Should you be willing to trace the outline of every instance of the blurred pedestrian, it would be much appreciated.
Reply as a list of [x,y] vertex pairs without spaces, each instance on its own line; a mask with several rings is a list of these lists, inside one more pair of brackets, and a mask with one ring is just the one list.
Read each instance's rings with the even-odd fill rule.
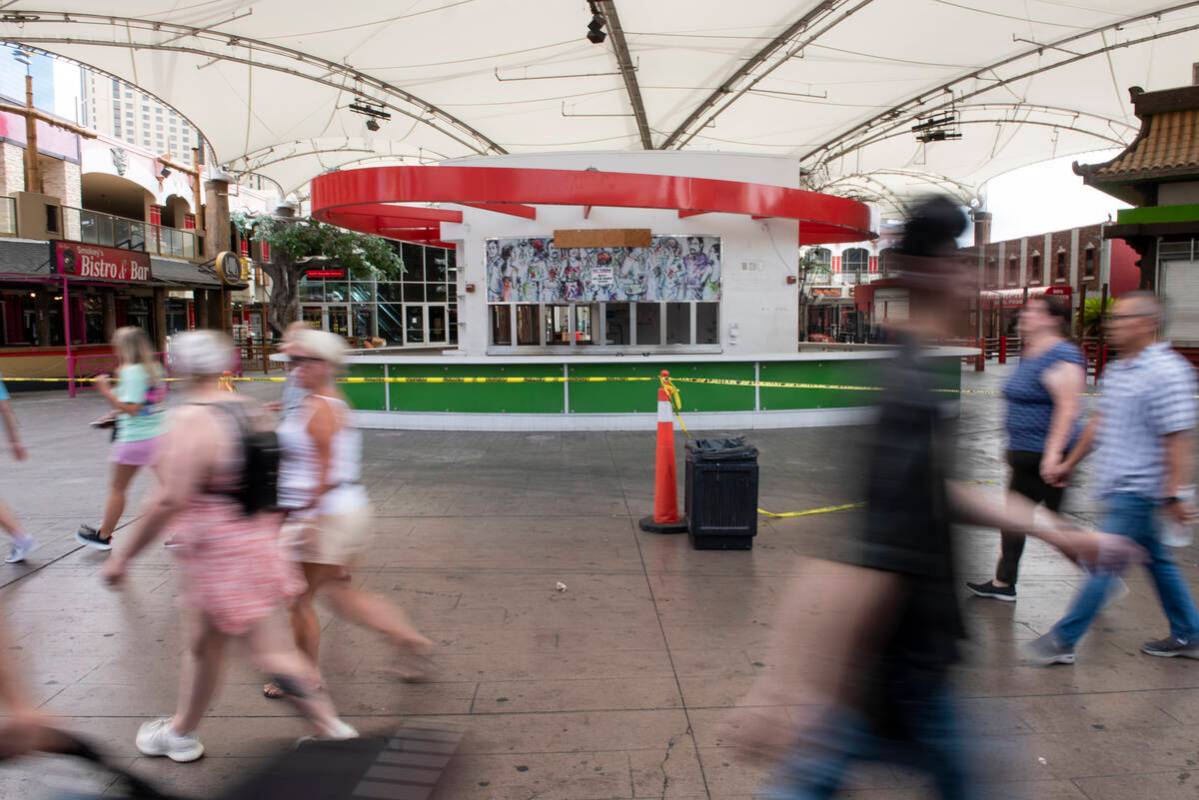
[[[319,661],[321,628],[314,604],[318,595],[326,597],[336,615],[385,635],[400,650],[402,678],[421,678],[426,668],[423,658],[433,643],[416,631],[404,611],[381,597],[360,590],[342,578],[346,569],[362,555],[370,540],[372,517],[369,497],[360,482],[362,437],[352,424],[349,407],[339,394],[334,381],[343,361],[346,344],[337,334],[312,329],[298,332],[289,353],[299,385],[308,392],[300,410],[283,420],[278,429],[282,456],[279,481],[280,505],[291,510],[283,529],[282,542],[288,557],[301,564],[308,589],[292,605],[291,618],[297,645],[316,665]],[[266,684],[263,692],[269,697],[282,696],[278,684]]]
[[[1080,441],[1053,477],[1066,476],[1094,446],[1093,488],[1104,507],[1103,529],[1123,536],[1145,548],[1149,557],[1146,564],[1169,624],[1169,636],[1143,644],[1142,652],[1153,656],[1199,658],[1199,614],[1185,579],[1160,538],[1158,515],[1160,511],[1179,524],[1190,524],[1196,516],[1192,498],[1184,493],[1194,480],[1193,460],[1196,382],[1194,367],[1158,336],[1162,320],[1160,300],[1150,292],[1133,292],[1118,298],[1107,319],[1107,340],[1119,354],[1106,368],[1097,412],[1092,415]],[[1075,663],[1075,649],[1118,578],[1114,570],[1092,573],[1063,618],[1048,633],[1031,643],[1031,656],[1042,664]]]
[[[1071,316],[1069,307],[1044,297],[1029,298],[1019,315],[1018,326],[1022,347],[1018,368],[1002,387],[1006,403],[1005,427],[1007,438],[1006,460],[1010,468],[1009,490],[1056,513],[1061,506],[1065,490],[1061,465],[1081,433],[1081,396],[1085,388],[1085,360],[1079,348],[1065,336]],[[976,596],[1015,602],[1019,563],[1025,546],[1025,535],[1012,531],[1001,531],[1001,554],[993,580],[966,584]]]
[[155,357],[151,343],[145,331],[137,327],[121,327],[114,335],[113,346],[118,358],[117,385],[114,391],[108,376],[102,375],[96,379],[96,388],[116,413],[116,429],[110,457],[112,468],[109,489],[102,521],[99,528],[82,524],[74,536],[79,543],[103,551],[111,550],[113,534],[124,511],[129,487],[134,477],[142,467],[156,465],[164,430],[166,386],[162,370]]
[[[0,524],[13,540],[4,563],[13,564],[23,562],[31,551],[36,548],[36,539],[26,532],[18,518],[4,503],[0,501]],[[27,459],[27,453],[21,441],[18,423],[12,410],[8,392],[0,376],[0,418],[3,422],[13,457],[18,463]]]
[[909,320],[892,323],[898,348],[881,377],[879,416],[868,445],[866,508],[854,548],[839,562],[806,562],[782,599],[772,657],[774,669],[758,682],[731,721],[732,733],[744,749],[783,761],[775,785],[765,796],[798,800],[833,797],[840,791],[854,762],[880,760],[918,769],[930,776],[940,797],[960,800],[973,795],[964,729],[957,720],[949,673],[965,633],[956,596],[952,520],[999,527],[1039,538],[1087,562],[1129,558],[1137,549],[1125,539],[1076,530],[1054,514],[1036,520],[1030,502],[1016,495],[994,502],[976,488],[951,483],[952,422],[943,406],[947,397],[938,391],[941,374],[927,352],[928,346],[951,335],[964,306],[952,292],[966,280],[951,258],[966,222],[959,207],[947,199],[925,200],[908,224],[893,264],[901,270],[897,281],[909,291]]
[[135,741],[140,752],[183,762],[199,759],[205,750],[194,732],[215,695],[226,646],[233,639],[245,640],[259,669],[274,680],[323,738],[344,739],[357,736],[353,728],[338,718],[313,666],[294,648],[281,619],[272,619],[302,587],[294,570],[280,558],[276,515],[247,514],[237,495],[252,477],[243,476],[245,431],[257,424],[258,413],[249,399],[220,389],[220,378],[233,362],[233,345],[224,335],[207,330],[178,335],[172,349],[172,369],[185,382],[186,404],[174,410],[161,461],[162,487],[148,503],[131,535],[107,563],[102,574],[110,585],[122,584],[130,561],[169,524],[174,532],[182,586],[183,609],[192,665],[184,672],[176,715],[143,724]]

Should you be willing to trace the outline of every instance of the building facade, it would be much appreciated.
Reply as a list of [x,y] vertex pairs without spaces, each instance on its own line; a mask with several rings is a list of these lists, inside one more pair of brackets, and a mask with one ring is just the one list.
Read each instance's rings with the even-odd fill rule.
[[193,148],[200,146],[201,138],[198,132],[185,117],[147,93],[115,79],[85,69],[82,73],[81,124],[129,145],[139,147],[157,154],[161,154],[190,167],[195,165]]

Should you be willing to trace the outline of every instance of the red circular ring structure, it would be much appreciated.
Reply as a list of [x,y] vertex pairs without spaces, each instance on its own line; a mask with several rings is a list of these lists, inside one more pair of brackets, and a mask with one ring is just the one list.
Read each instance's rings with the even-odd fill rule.
[[875,238],[870,229],[871,212],[867,205],[851,199],[773,185],[713,179],[598,171],[466,166],[384,166],[326,173],[313,179],[311,197],[312,215],[321,221],[362,232],[427,243],[440,240],[440,222],[462,222],[460,211],[393,204],[408,203],[452,203],[535,220],[537,205],[564,205],[678,210],[681,217],[710,212],[741,214],[755,217],[798,220],[800,245],[855,242]]

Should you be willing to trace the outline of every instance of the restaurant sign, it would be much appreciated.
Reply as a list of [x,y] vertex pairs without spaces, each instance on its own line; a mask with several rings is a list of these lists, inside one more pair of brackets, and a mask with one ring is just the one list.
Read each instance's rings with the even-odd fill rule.
[[51,241],[51,261],[57,274],[98,281],[147,282],[151,281],[151,260],[148,253],[67,241]]

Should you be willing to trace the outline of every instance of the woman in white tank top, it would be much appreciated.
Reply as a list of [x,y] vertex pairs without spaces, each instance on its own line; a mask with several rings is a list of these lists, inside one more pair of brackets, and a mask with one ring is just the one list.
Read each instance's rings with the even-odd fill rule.
[[[299,410],[284,419],[277,431],[282,451],[279,479],[280,506],[290,509],[281,537],[287,557],[301,564],[308,589],[296,599],[291,609],[292,625],[300,649],[318,665],[321,626],[314,607],[318,593],[328,599],[335,614],[388,636],[410,663],[402,673],[408,680],[423,677],[423,659],[433,643],[415,630],[404,611],[380,596],[357,590],[344,577],[346,568],[352,565],[369,544],[371,523],[370,501],[360,481],[362,436],[351,424],[350,410],[336,388],[335,378],[344,357],[345,344],[337,334],[307,329],[298,333],[289,351],[298,383],[309,392]],[[278,686],[267,684],[263,691],[269,698],[282,696]]]

